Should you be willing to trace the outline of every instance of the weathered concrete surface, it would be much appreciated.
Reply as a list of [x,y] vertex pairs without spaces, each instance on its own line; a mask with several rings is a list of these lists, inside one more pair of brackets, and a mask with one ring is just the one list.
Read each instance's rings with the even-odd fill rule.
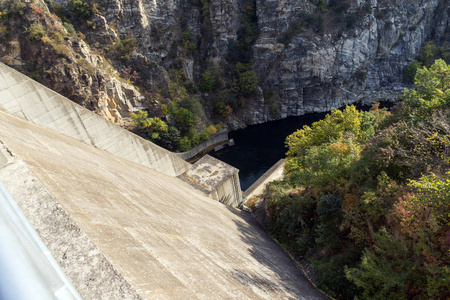
[[267,171],[243,193],[243,197],[247,200],[254,196],[262,194],[267,184],[275,180],[279,180],[283,178],[283,176],[285,161],[284,159],[281,159],[275,164]]
[[[25,163],[0,141],[0,177],[10,193],[14,195],[14,199],[21,208],[23,212],[64,272],[80,295],[85,299],[128,299],[133,300],[142,299],[137,293],[94,244],[84,232],[77,226],[75,222],[36,178]],[[35,298],[43,299],[41,294]]]
[[[101,291],[109,285],[108,275],[111,269],[93,271],[98,261],[105,257],[105,267],[109,261],[121,276],[145,299],[322,299],[321,295],[302,275],[300,271],[262,229],[256,226],[238,212],[206,197],[179,179],[162,174],[144,166],[113,155],[68,137],[0,112],[0,140],[24,162],[10,163],[4,158],[6,166],[1,169],[0,177],[15,199],[21,199],[19,204],[44,241],[51,237],[58,241],[54,247],[47,245],[75,286],[86,285],[82,294],[86,299],[102,298]],[[95,246],[85,253],[82,244],[84,233]],[[15,168],[23,164],[33,173],[34,177],[24,169]],[[117,294],[107,294],[104,298],[117,299]],[[74,277],[66,269],[76,269],[72,273],[80,275]],[[59,225],[52,228],[52,219]],[[115,287],[121,287],[119,278]],[[133,298],[132,290],[128,297]],[[36,203],[30,201],[34,196]],[[126,288],[126,281],[121,285]]]
[[0,62],[0,110],[27,121],[63,134],[113,154],[144,165],[170,176],[177,176],[185,172],[191,166],[186,161],[170,152],[115,125],[103,118],[82,107]]
[[222,203],[234,207],[239,207],[242,200],[242,194],[238,174],[239,170],[209,155],[205,155],[192,166],[192,168],[178,177],[198,190],[202,191],[205,195]]

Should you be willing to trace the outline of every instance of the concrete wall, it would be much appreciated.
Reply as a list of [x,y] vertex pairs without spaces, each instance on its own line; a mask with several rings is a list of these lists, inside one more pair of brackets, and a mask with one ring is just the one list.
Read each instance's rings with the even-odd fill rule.
[[223,130],[211,136],[208,140],[201,143],[192,149],[185,152],[179,153],[175,153],[176,155],[185,160],[189,160],[203,151],[207,149],[228,141],[229,140],[228,136],[228,132],[227,130]]
[[283,174],[285,162],[285,160],[281,159],[275,164],[267,171],[253,184],[243,193],[244,201],[249,199],[254,196],[259,195],[263,193],[266,185],[270,182],[275,180],[279,180],[283,178]]
[[240,186],[239,177],[237,173],[230,177],[224,182],[215,190],[211,193],[206,196],[213,198],[226,205],[234,207],[239,207],[242,203],[242,192]]
[[58,132],[113,154],[137,163],[142,164],[162,173],[172,176],[178,176],[190,168],[190,164],[177,155],[133,134],[84,108],[0,62],[0,111],[4,112],[35,124]]

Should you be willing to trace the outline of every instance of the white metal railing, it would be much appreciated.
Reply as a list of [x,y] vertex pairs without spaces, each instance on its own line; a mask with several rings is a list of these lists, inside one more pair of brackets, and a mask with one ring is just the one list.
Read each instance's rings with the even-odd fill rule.
[[0,180],[0,299],[5,300],[19,300],[23,299],[44,300],[53,299],[64,300],[81,299],[78,293],[72,285],[48,250],[15,201]]

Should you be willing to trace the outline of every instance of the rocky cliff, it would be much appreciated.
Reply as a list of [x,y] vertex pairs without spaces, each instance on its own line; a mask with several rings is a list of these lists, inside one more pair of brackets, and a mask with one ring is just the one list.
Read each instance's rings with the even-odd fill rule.
[[[222,122],[232,128],[305,113],[327,111],[355,101],[373,102],[392,98],[408,84],[401,78],[405,65],[416,59],[425,43],[430,40],[447,52],[450,39],[449,3],[445,0],[379,0],[327,0],[107,0],[100,3],[81,0],[61,0],[53,3],[25,2],[21,0],[2,0],[3,11],[17,9],[17,3],[23,3],[22,11],[2,17],[2,26],[10,33],[2,35],[0,56],[2,61],[31,73],[41,71],[41,82],[116,122],[120,122],[134,110],[146,107],[155,115],[166,115],[170,122],[170,114],[161,110],[162,105],[170,106],[174,102],[189,109],[185,99],[200,98],[201,107],[196,113],[205,123]],[[33,24],[40,24],[46,28],[50,40],[30,38],[29,28]],[[63,41],[58,43],[69,48],[67,55],[59,53],[51,27],[59,27]],[[20,24],[29,32],[10,32],[14,24]],[[83,34],[69,35],[66,28],[70,25]],[[38,14],[35,7],[39,7],[44,13]]]
[[[275,1],[257,0],[260,34],[253,49],[255,66],[261,85],[276,91],[281,100],[283,116],[330,110],[359,100],[373,101],[391,98],[406,85],[402,80],[402,72],[405,65],[416,58],[426,40],[449,41],[449,3],[445,1],[344,1],[328,8],[327,12],[320,14],[317,7],[311,7],[311,1]],[[316,23],[315,35],[304,20],[310,20],[315,13]],[[290,43],[286,41],[286,35],[289,31],[293,32]],[[279,40],[284,34],[285,40]]]

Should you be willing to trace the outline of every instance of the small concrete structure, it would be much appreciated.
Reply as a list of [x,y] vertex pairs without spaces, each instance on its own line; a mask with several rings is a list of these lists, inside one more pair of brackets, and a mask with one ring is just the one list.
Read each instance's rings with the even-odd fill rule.
[[227,205],[235,207],[239,207],[242,201],[242,194],[238,174],[239,170],[219,160],[208,155],[206,155],[196,162],[190,170],[179,176],[179,178],[188,183],[195,188],[201,191],[207,196]]

